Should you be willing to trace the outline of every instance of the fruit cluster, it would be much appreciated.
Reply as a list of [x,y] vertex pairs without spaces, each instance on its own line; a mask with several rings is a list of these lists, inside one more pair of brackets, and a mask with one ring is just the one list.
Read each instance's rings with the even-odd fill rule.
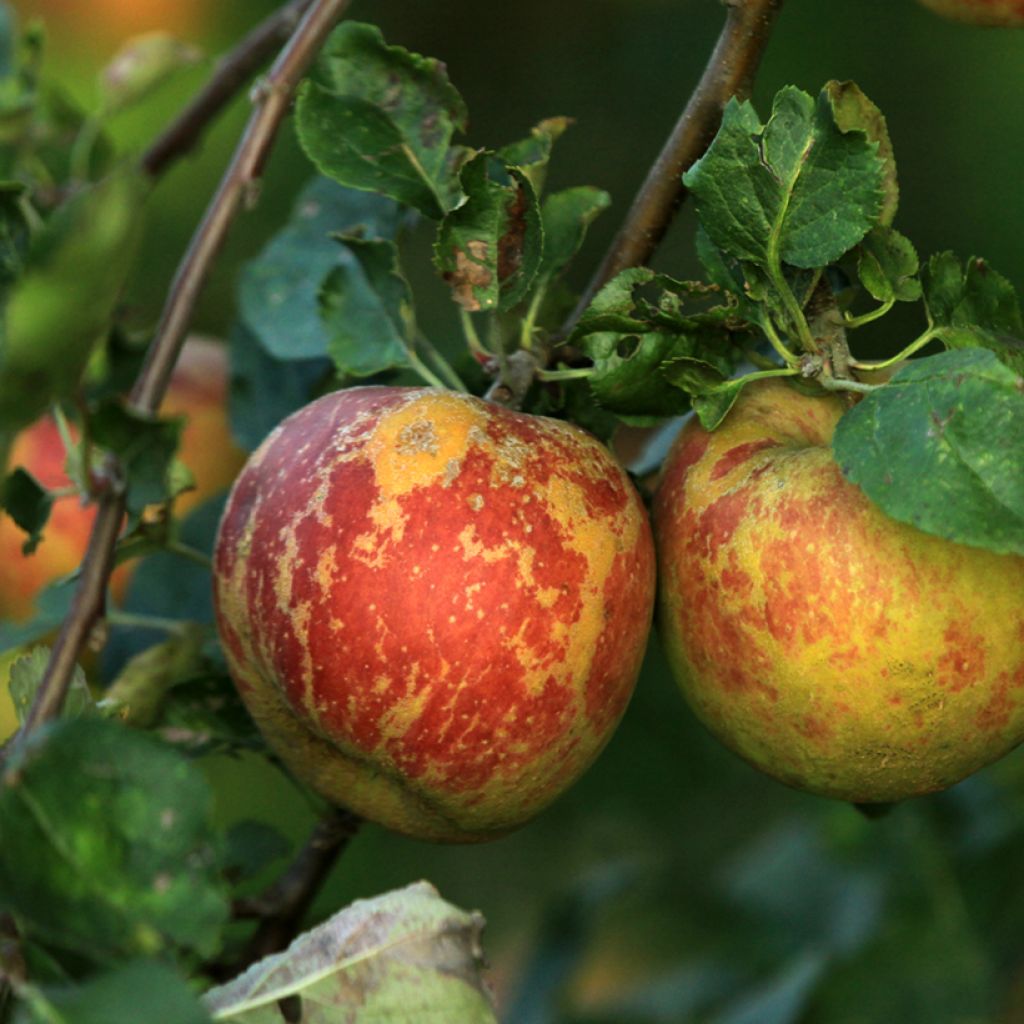
[[[424,838],[469,842],[496,836],[524,822],[575,780],[609,739],[633,688],[648,631],[654,584],[652,544],[640,498],[608,452],[573,425],[512,412],[454,392],[370,387],[331,393],[284,421],[255,453],[231,493],[216,548],[215,595],[221,633],[240,692],[273,747],[294,772],[329,798],[393,829]],[[710,434],[694,421],[683,431],[666,461],[654,508],[660,579],[660,631],[679,681],[698,715],[730,748],[791,786],[855,802],[891,801],[945,787],[1005,753],[1024,737],[1024,620],[1020,599],[1024,560],[950,543],[889,519],[840,474],[828,445],[843,406],[837,397],[809,398],[785,384],[767,381],[749,386],[721,428]]]
[[[285,419],[246,463],[232,489],[216,545],[214,583],[219,629],[238,690],[272,747],[292,770],[323,795],[397,831],[439,841],[478,841],[505,833],[532,817],[577,779],[607,743],[630,699],[648,637],[655,591],[656,539],[660,635],[680,684],[697,715],[728,747],[765,772],[801,789],[854,802],[892,801],[946,787],[1007,752],[1024,738],[1024,560],[945,541],[889,518],[838,470],[829,442],[845,405],[835,396],[813,398],[776,380],[749,385],[722,425],[712,433],[693,421],[680,433],[665,462],[653,506],[653,536],[640,496],[609,451],[576,426],[438,389],[364,387],[333,392]],[[224,416],[226,373],[222,348],[194,340],[186,349],[165,410],[190,415],[181,453],[200,481],[186,505],[227,486],[242,464]],[[58,502],[39,555],[21,557],[20,536],[8,519],[0,524],[2,613],[24,618],[39,586],[76,565],[87,539],[89,511]],[[50,488],[62,483],[63,448],[53,423],[43,421],[23,433],[14,456]]]

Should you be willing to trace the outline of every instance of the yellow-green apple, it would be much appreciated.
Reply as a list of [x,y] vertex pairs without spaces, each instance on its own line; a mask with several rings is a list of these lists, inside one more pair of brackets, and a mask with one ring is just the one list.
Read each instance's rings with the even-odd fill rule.
[[294,773],[328,798],[377,823],[415,837],[444,841],[477,841],[501,835],[525,822],[570,785],[594,759],[612,733],[631,695],[649,629],[654,587],[654,552],[645,511],[627,476],[601,444],[571,424],[511,411],[469,396],[433,389],[366,387],[329,393],[286,419],[256,451],[232,488],[215,546],[214,593],[220,633],[239,692],[268,741]]
[[659,575],[659,629],[675,674],[697,715],[724,743],[752,764],[788,784],[823,795],[864,803],[891,801],[947,787],[1001,756],[1024,739],[1024,557],[996,554],[937,538],[888,517],[856,487],[843,479],[829,444],[844,405],[834,397],[808,397],[783,382],[765,381],[748,385],[720,428],[710,434],[694,421],[679,436],[666,461],[653,508]]
[[947,18],[978,25],[1006,27],[1017,27],[1024,26],[1024,0],[918,0],[926,7]]
[[[197,486],[176,499],[175,510],[183,515],[196,504],[227,488],[244,462],[244,455],[231,438],[226,409],[228,374],[226,351],[222,345],[207,339],[190,338],[183,351],[161,410],[163,415],[187,417],[178,456],[192,471]],[[47,584],[78,567],[84,553],[95,510],[82,505],[74,496],[55,501],[42,542],[32,556],[21,554],[25,536],[9,517],[0,513],[0,617],[21,620],[30,616],[36,595]],[[70,486],[64,469],[66,452],[54,420],[46,415],[19,434],[11,451],[10,466],[23,466],[50,490]],[[120,570],[112,582],[115,595],[123,590],[128,575]]]

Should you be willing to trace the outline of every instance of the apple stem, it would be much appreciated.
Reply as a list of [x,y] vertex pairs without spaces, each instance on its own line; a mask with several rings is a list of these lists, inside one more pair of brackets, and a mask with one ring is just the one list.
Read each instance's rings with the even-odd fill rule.
[[852,316],[848,314],[844,316],[844,324],[847,329],[855,329],[865,325],[883,317],[892,309],[895,304],[896,299],[890,299],[875,309],[858,316]]
[[212,569],[213,563],[210,556],[198,549],[177,540],[169,540],[163,548],[170,553],[180,556],[208,570]]
[[593,375],[595,371],[594,367],[590,366],[588,367],[578,367],[550,370],[540,369],[536,371],[536,378],[543,382],[554,382],[567,380],[584,379]]
[[796,366],[799,362],[799,357],[792,352],[783,342],[771,320],[766,317],[762,323],[761,326],[765,336],[773,348],[783,361],[789,366]]
[[841,378],[823,375],[817,379],[817,383],[827,391],[840,392],[869,393],[883,386],[882,384],[872,384]]
[[864,362],[851,359],[851,365],[857,369],[867,371],[875,371],[887,368],[910,357],[916,352],[941,336],[942,330],[931,323],[927,330],[897,354],[885,360]]
[[533,346],[535,325],[537,316],[544,298],[547,292],[548,281],[546,278],[536,289],[532,296],[521,326],[520,347],[526,350],[531,350]]
[[808,326],[815,338],[821,358],[821,365],[817,380],[824,386],[833,390],[857,391],[863,389],[855,387],[830,387],[830,382],[840,381],[855,384],[852,360],[847,337],[847,324],[839,308],[836,297],[829,283],[824,277],[820,276],[806,305]]
[[[441,386],[463,392],[468,392],[468,388],[434,344],[421,331],[417,336],[417,343],[427,352],[443,380],[437,383]],[[411,351],[410,355],[418,360],[420,368],[425,365],[417,357],[415,351]],[[418,368],[416,372],[422,372]],[[434,377],[435,382],[438,377]]]
[[483,343],[468,311],[460,307],[459,312],[461,326],[466,343],[472,355],[482,364],[487,364],[496,357]]

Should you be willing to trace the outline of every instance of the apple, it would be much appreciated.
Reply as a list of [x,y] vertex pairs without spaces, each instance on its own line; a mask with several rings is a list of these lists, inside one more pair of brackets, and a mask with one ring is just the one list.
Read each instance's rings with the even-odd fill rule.
[[118,41],[147,31],[162,30],[178,35],[193,35],[209,19],[202,0],[26,0],[17,6],[23,19],[42,18],[47,28],[60,42],[86,38]]
[[918,0],[926,7],[947,18],[978,25],[1008,27],[1017,27],[1024,26],[1024,0]]
[[[187,417],[178,455],[193,473],[197,486],[176,499],[175,510],[183,516],[196,504],[228,488],[246,458],[231,438],[226,409],[228,378],[227,354],[223,344],[192,336],[184,347],[160,413]],[[55,501],[41,543],[32,555],[21,554],[25,536],[9,517],[0,513],[0,618],[23,620],[31,616],[36,595],[48,583],[74,570],[82,560],[95,511],[72,496]],[[64,471],[65,451],[56,423],[47,415],[19,433],[12,449],[10,466],[23,466],[48,489],[67,487],[70,483]],[[128,573],[117,571],[111,585],[116,596],[123,592]]]
[[709,434],[695,421],[686,426],[669,453],[653,504],[659,575],[659,629],[674,673],[698,717],[721,741],[752,764],[787,784],[819,794],[860,803],[888,802],[945,788],[1003,755],[1024,738],[1024,559],[948,542],[887,517],[856,487],[843,479],[829,444],[845,405],[835,397],[808,397],[783,382],[766,381],[749,384],[719,429]]
[[654,548],[644,507],[625,473],[601,444],[570,423],[518,413],[473,397],[437,389],[361,387],[328,394],[284,420],[253,455],[231,490],[214,549],[214,599],[220,633],[238,690],[266,739],[292,772],[330,800],[393,830],[423,839],[469,842],[496,837],[524,823],[573,783],[604,747],[632,693],[649,630],[654,591]]

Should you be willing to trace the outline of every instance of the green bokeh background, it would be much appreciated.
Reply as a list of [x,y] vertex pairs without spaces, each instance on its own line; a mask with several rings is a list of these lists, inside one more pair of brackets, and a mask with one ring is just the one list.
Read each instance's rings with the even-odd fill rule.
[[[315,915],[418,878],[431,879],[451,901],[484,911],[495,985],[509,1024],[696,1022],[719,1024],[982,1024],[1024,1021],[1024,761],[1019,751],[946,794],[906,804],[874,822],[847,806],[791,792],[760,776],[719,747],[692,718],[676,692],[654,640],[634,701],[610,746],[585,779],[538,820],[505,840],[479,847],[434,847],[364,828],[315,905]],[[564,113],[577,121],[557,147],[549,185],[594,184],[611,192],[615,205],[594,227],[575,272],[580,285],[606,245],[702,69],[723,19],[717,0],[521,0],[519,4],[356,2],[350,16],[378,22],[390,42],[443,59],[471,109],[470,144],[495,146],[519,137],[540,118]],[[902,200],[896,224],[925,255],[941,249],[983,256],[1019,286],[1024,283],[1024,187],[1024,32],[972,29],[941,21],[908,0],[787,0],[753,97],[763,113],[776,89],[790,82],[814,92],[829,78],[853,78],[887,115],[900,171]],[[246,116],[241,100],[191,156],[160,182],[130,300],[139,324],[155,321],[165,288]],[[195,327],[222,334],[233,318],[233,285],[239,268],[282,223],[309,168],[287,128],[268,168],[259,206],[242,217],[203,296]],[[45,12],[51,26],[51,59],[73,93],[88,99],[96,72],[114,50],[119,31],[99,20],[117,6],[78,0],[22,0],[14,5],[26,17]],[[313,807],[284,778],[254,762],[221,760],[209,766],[225,821],[259,817],[300,840],[313,820]],[[275,5],[262,0],[220,0],[201,5],[187,35],[214,55]],[[113,122],[121,143],[142,145],[208,74],[209,64],[181,74],[139,109]],[[428,334],[454,331],[454,310],[430,267],[427,234],[415,244],[408,268]],[[695,273],[692,213],[684,207],[655,263],[678,277]],[[887,318],[884,330],[917,333],[915,314]]]

